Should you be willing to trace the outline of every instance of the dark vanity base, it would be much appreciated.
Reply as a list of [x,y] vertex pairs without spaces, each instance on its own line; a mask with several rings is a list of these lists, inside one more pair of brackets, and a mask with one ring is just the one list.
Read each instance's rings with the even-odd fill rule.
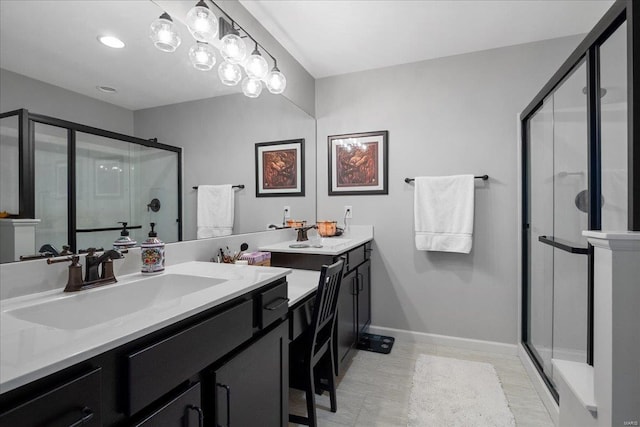
[[[235,425],[252,425],[246,417],[256,415],[270,426],[286,426],[288,422],[288,340],[287,305],[273,309],[273,298],[280,298],[283,291],[286,298],[286,280],[280,279],[259,289],[51,375],[0,395],[0,426],[78,425],[95,426],[148,426],[153,425],[198,426],[200,417],[204,415],[204,425],[227,425],[232,417]],[[268,309],[268,316],[263,314],[265,305]]]

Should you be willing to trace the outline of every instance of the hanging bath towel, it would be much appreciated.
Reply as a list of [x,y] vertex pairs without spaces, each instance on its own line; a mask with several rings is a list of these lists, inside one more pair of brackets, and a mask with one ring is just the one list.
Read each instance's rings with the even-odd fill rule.
[[474,213],[474,175],[458,175],[454,176],[430,177],[415,177],[414,207],[415,227],[415,242],[417,250],[469,253],[472,246],[472,240]]
[[202,185],[198,186],[197,210],[197,239],[232,235],[234,219],[234,192],[231,184],[227,185]]

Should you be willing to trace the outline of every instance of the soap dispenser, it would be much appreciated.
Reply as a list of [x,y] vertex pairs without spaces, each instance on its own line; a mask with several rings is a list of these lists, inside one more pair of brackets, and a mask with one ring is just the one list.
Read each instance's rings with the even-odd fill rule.
[[133,247],[138,243],[129,237],[129,232],[127,228],[127,222],[118,222],[124,226],[120,234],[120,237],[115,241],[113,245],[114,249],[119,251],[124,249],[128,249]]
[[154,274],[163,272],[165,268],[165,244],[157,238],[157,232],[154,231],[155,223],[150,223],[151,230],[148,234],[148,239],[141,244],[141,254],[142,264],[141,271],[145,274]]

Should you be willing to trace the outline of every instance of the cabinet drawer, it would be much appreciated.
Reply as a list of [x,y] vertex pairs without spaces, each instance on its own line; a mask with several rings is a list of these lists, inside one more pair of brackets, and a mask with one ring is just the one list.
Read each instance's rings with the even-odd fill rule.
[[101,369],[99,368],[71,380],[5,413],[0,415],[0,426],[101,426]]
[[287,282],[285,281],[271,289],[260,293],[259,298],[260,309],[259,312],[259,325],[261,329],[266,327],[278,319],[286,315],[288,311]]
[[128,410],[129,415],[136,413],[146,406],[250,338],[252,334],[252,301],[247,301],[240,304],[150,346],[128,356],[128,385],[129,389]]
[[346,255],[347,259],[345,267],[345,272],[350,271],[354,269],[365,261],[367,252],[365,252],[365,244],[349,251]]
[[179,394],[169,401],[138,422],[132,425],[136,427],[154,427],[159,426],[166,427],[170,426],[183,427],[196,427],[202,424],[199,417],[202,415],[201,402],[201,388],[200,383],[196,383],[185,391]]

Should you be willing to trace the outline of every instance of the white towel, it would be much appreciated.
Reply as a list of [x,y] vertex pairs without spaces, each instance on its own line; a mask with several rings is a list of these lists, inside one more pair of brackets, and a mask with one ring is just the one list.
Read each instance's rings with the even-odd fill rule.
[[202,185],[198,186],[197,212],[197,239],[232,235],[234,219],[234,192],[231,184],[227,185]]
[[474,175],[459,175],[455,176],[431,177],[415,177],[414,207],[415,227],[415,242],[417,250],[469,253],[472,246],[473,223],[474,215]]

